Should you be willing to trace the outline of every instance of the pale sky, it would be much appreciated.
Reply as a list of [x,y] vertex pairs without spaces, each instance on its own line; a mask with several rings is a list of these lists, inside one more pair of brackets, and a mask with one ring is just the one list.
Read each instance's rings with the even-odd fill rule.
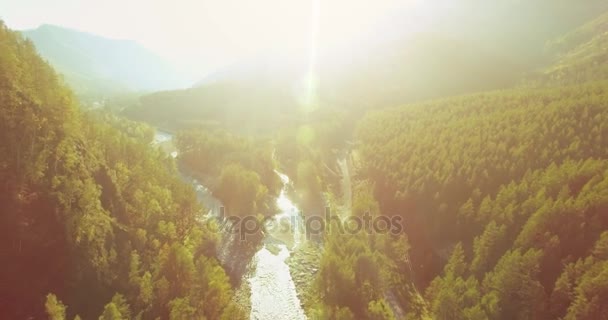
[[[348,43],[372,28],[384,17],[411,4],[412,0],[177,0],[171,1],[147,0],[0,0],[0,17],[12,29],[30,29],[45,23],[68,27],[112,38],[129,39],[136,41],[170,61],[181,66],[209,71],[262,52],[275,51],[309,51],[311,46],[311,34],[315,29],[314,24],[318,24],[316,36],[313,41],[317,47],[337,45]],[[311,14],[317,1],[318,15]],[[314,21],[313,16],[318,16],[318,22]]]

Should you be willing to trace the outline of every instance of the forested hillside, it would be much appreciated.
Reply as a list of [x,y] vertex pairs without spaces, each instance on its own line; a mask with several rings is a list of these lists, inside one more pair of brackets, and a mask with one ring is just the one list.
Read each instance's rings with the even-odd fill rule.
[[280,84],[269,84],[265,85],[230,81],[226,83],[213,83],[205,86],[180,90],[156,92],[141,97],[139,103],[125,110],[124,114],[129,118],[148,122],[158,126],[175,130],[189,129],[203,126],[212,129],[227,127],[234,131],[247,134],[271,132],[282,126],[295,123],[299,111],[296,101],[289,91],[285,91]]
[[[608,311],[605,303],[608,289],[605,249],[608,232],[608,80],[605,74],[606,60],[602,58],[606,45],[604,16],[555,42],[564,53],[554,68],[532,88],[520,88],[441,99],[369,113],[358,125],[357,138],[361,178],[374,182],[374,192],[383,215],[397,214],[403,216],[409,240],[414,281],[423,293],[425,309],[433,319],[604,319]],[[404,305],[414,305],[420,301],[403,294]]]
[[553,84],[554,85],[564,85],[599,79],[604,79],[608,78],[608,67],[605,62],[608,58],[608,13],[605,13],[596,19],[569,33],[555,40],[548,43],[547,49],[549,53],[555,56],[555,62],[546,70],[540,74],[537,82],[541,85]]
[[23,39],[20,34],[9,30],[2,24],[0,30],[0,134],[1,223],[0,313],[5,318],[95,319],[143,319],[244,318],[242,311],[231,304],[232,290],[226,274],[215,258],[215,240],[197,220],[201,210],[192,188],[179,180],[174,160],[150,145],[153,133],[149,127],[101,114],[85,114],[78,109],[72,94],[61,82],[51,67],[38,56],[31,41]]

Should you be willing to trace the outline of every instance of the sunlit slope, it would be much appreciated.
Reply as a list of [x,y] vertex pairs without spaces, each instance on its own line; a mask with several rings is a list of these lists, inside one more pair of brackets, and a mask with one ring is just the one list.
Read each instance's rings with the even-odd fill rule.
[[269,77],[264,74],[257,74],[252,77],[231,79],[211,82],[199,87],[181,90],[158,92],[141,97],[139,105],[132,107],[125,111],[126,115],[136,119],[147,121],[159,126],[172,129],[200,126],[212,127],[217,126],[227,126],[238,131],[248,132],[273,130],[287,121],[292,121],[298,112],[299,103],[291,84],[292,79],[279,76],[275,78]]
[[603,80],[608,79],[608,46],[608,13],[606,13],[596,19],[557,39],[549,43],[547,47],[547,51],[554,56],[554,63],[544,71],[537,75],[536,82],[538,84],[562,85],[566,84],[579,83],[594,80]]
[[[313,87],[308,87],[307,72],[304,62],[299,65],[280,65],[264,64],[257,66],[260,61],[239,65],[219,73],[192,89],[156,93],[142,97],[141,105],[127,110],[127,114],[135,118],[149,121],[156,124],[183,127],[206,121],[214,121],[233,126],[237,125],[274,128],[286,119],[293,118],[319,107],[335,107],[354,110],[385,106],[425,98],[498,88],[514,83],[523,72],[501,58],[458,41],[436,35],[426,34],[410,39],[395,47],[384,47],[368,57],[353,59],[351,63],[337,66],[322,62],[314,76]],[[491,68],[500,65],[500,70]]]
[[[177,173],[173,159],[160,150],[150,146],[154,130],[146,126],[120,119],[108,114],[86,114],[79,109],[69,89],[62,84],[54,70],[37,54],[33,45],[18,33],[8,29],[0,22],[0,191],[0,308],[3,318],[14,319],[74,319],[77,314],[86,319],[105,318],[121,319],[142,318],[200,318],[217,319],[226,310],[226,318],[244,319],[237,309],[227,308],[232,292],[227,276],[214,257],[214,245],[208,230],[196,221],[202,210],[191,187],[184,184]],[[201,303],[212,300],[213,304]]]
[[[484,315],[491,319],[552,319],[567,315],[566,319],[596,319],[607,312],[601,298],[608,290],[608,282],[595,280],[608,261],[604,251],[608,227],[608,126],[608,82],[600,81],[579,85],[541,89],[515,89],[442,99],[369,113],[359,124],[356,141],[361,162],[361,177],[374,182],[376,195],[385,214],[398,214],[404,216],[411,245],[416,277],[424,284],[435,278],[427,291],[426,298],[435,315],[443,319],[468,318],[473,314]],[[466,254],[455,252],[452,258],[457,260],[440,272],[456,243],[461,243]],[[596,253],[602,249],[601,259]]]
[[[608,82],[601,81],[547,89],[517,88],[427,101],[371,112],[359,123],[355,141],[356,179],[372,184],[383,216],[403,216],[408,239],[391,238],[391,247],[379,246],[390,262],[383,262],[382,271],[389,274],[397,266],[398,274],[386,290],[379,281],[372,286],[392,294],[386,296],[370,290],[349,290],[354,283],[366,288],[358,282],[377,271],[371,263],[363,263],[367,268],[356,269],[365,258],[365,238],[353,249],[353,240],[343,237],[328,237],[318,278],[318,291],[326,297],[321,305],[312,308],[329,318],[351,313],[357,317],[376,312],[390,316],[396,309],[387,297],[396,296],[408,319],[601,319],[608,312],[604,297],[608,291],[606,278],[608,233],[608,139]],[[378,246],[380,236],[370,236],[368,247]],[[355,191],[355,200],[368,199]],[[378,301],[382,312],[371,311]],[[379,208],[364,200],[365,208]],[[398,246],[410,248],[409,255],[406,250],[393,250]],[[509,56],[522,59],[515,49]],[[537,50],[545,44],[536,42]],[[539,4],[543,1],[525,2]]]
[[175,71],[162,59],[133,41],[108,39],[102,37],[52,25],[43,25],[36,29],[23,31],[24,36],[32,40],[42,57],[46,59],[60,72],[65,75],[66,80],[75,90],[78,94],[87,97],[102,97],[109,94],[127,91],[154,90],[174,88],[183,85]]
[[[360,124],[358,135],[366,170],[381,191],[380,199],[405,201],[420,196],[429,201],[417,201],[418,205],[434,212],[451,215],[447,209],[458,210],[458,202],[471,195],[475,188],[487,193],[498,190],[502,184],[524,175],[526,171],[541,168],[570,159],[602,158],[608,156],[606,148],[608,129],[604,126],[608,112],[608,86],[605,81],[587,85],[552,89],[526,90],[509,90],[438,100],[370,113]],[[449,223],[449,219],[437,219],[437,223]]]

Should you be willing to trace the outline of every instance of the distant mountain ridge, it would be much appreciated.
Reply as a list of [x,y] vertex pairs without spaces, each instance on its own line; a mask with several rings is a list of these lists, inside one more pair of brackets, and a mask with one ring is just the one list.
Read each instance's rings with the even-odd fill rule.
[[[524,68],[502,56],[465,41],[430,32],[404,36],[389,44],[376,46],[365,53],[345,54],[339,60],[336,55],[319,58],[311,79],[306,59],[287,60],[262,58],[242,62],[212,73],[189,89],[159,92],[143,96],[140,104],[125,111],[132,118],[175,129],[213,123],[243,128],[237,124],[248,123],[247,132],[290,125],[284,121],[300,118],[297,114],[327,107],[358,113],[370,108],[384,107],[428,98],[501,88],[516,83],[522,76]],[[252,119],[258,119],[259,123],[253,124]]]
[[67,82],[80,96],[91,97],[98,97],[125,91],[148,91],[172,89],[184,86],[185,82],[176,71],[163,59],[134,41],[111,39],[84,32],[53,25],[46,24],[34,29],[21,31],[23,35],[33,41],[39,53],[53,65],[58,71],[64,75]]

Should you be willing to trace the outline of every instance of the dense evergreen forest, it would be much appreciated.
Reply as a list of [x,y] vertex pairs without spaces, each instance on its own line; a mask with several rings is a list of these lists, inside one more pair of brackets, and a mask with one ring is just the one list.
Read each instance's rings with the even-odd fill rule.
[[231,304],[232,289],[226,274],[215,258],[215,240],[196,219],[201,210],[191,187],[183,183],[178,177],[174,160],[151,146],[153,131],[148,127],[109,115],[84,113],[79,110],[71,93],[61,82],[52,68],[37,55],[32,43],[1,24],[0,29],[0,95],[1,103],[0,124],[2,140],[0,147],[0,171],[2,212],[0,225],[2,265],[0,275],[1,313],[8,318],[19,319],[35,318],[66,319],[94,319],[149,319],[153,318],[190,319],[196,318],[225,319],[246,318],[242,310]]
[[[361,124],[358,133],[363,176],[375,182],[375,191],[383,211],[403,215],[413,249],[411,254],[418,283],[425,287],[439,272],[445,258],[452,251],[450,260],[461,259],[459,273],[450,273],[449,262],[440,278],[435,278],[426,292],[436,317],[444,319],[473,318],[468,312],[478,312],[492,319],[523,319],[536,318],[554,306],[565,310],[575,299],[560,301],[560,306],[555,306],[550,299],[564,265],[594,256],[594,247],[601,245],[601,235],[607,228],[606,165],[608,111],[605,81],[577,86],[547,89],[503,91],[449,99],[370,114]],[[596,319],[601,313],[601,294],[597,292],[586,298],[589,316],[573,318]],[[584,280],[582,272],[570,286],[574,296],[576,284]],[[502,281],[513,281],[510,294]],[[479,295],[467,298],[458,290]],[[533,292],[522,292],[528,285]],[[580,312],[573,307],[567,312]],[[454,281],[462,281],[462,289]],[[506,310],[505,306],[513,306],[513,310]]]

